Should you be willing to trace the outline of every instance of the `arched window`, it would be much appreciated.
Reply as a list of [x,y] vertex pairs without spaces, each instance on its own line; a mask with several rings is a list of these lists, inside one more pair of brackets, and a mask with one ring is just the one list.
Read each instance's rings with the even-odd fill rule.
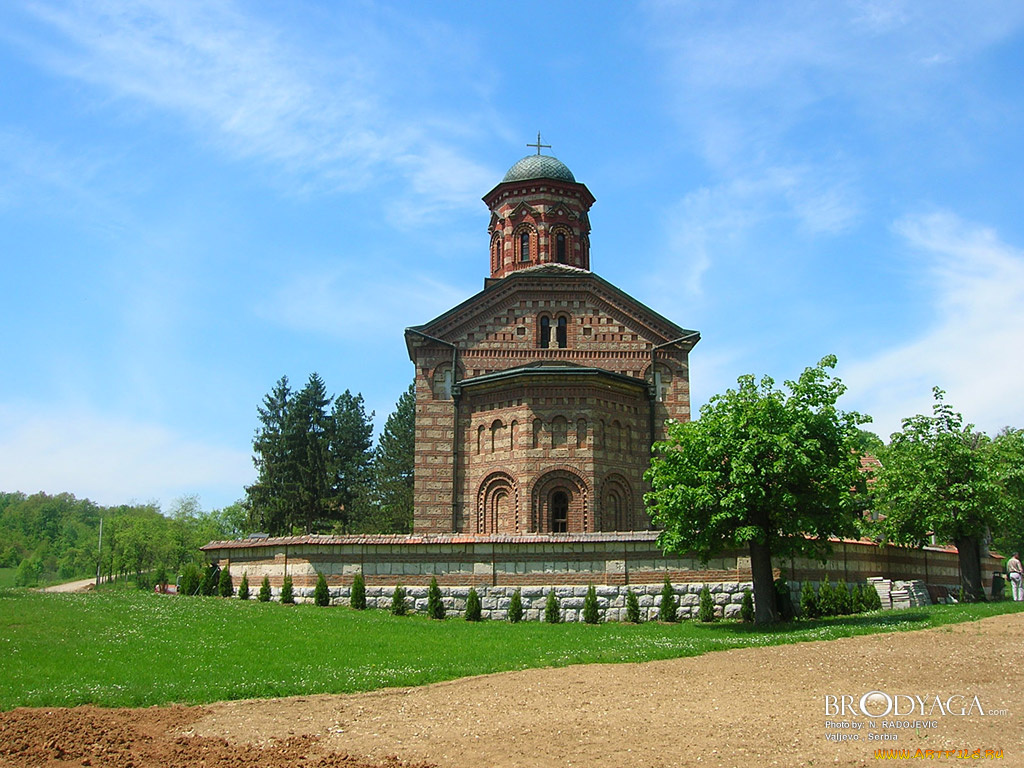
[[530,261],[530,235],[528,231],[524,231],[519,235],[520,262],[526,262]]
[[479,425],[477,433],[477,455],[482,454],[483,450],[484,437],[485,429],[483,425]]
[[566,237],[564,233],[559,232],[556,237],[556,259],[558,263],[566,263]]
[[533,424],[533,428],[532,447],[535,449],[540,447],[543,424],[541,419],[534,419]]
[[551,531],[555,533],[564,533],[567,531],[568,519],[568,510],[569,502],[567,494],[563,491],[555,491],[552,495],[550,500],[551,508]]
[[498,272],[502,265],[502,240],[501,236],[496,234],[492,240],[492,272]]
[[491,426],[491,452],[494,453],[504,449],[504,437],[503,433],[504,427],[503,423],[499,420],[495,420]]
[[576,434],[576,444],[578,448],[584,448],[586,444],[587,423],[585,419],[580,419],[577,421]]
[[540,319],[540,333],[539,344],[540,348],[546,349],[550,347],[551,333],[550,318],[546,316],[542,316]]
[[564,316],[560,316],[557,321],[556,339],[558,348],[563,349],[567,347],[567,318]]
[[516,443],[518,436],[518,421],[512,421],[510,425],[509,436],[509,451],[515,451]]
[[562,416],[556,416],[552,421],[551,432],[552,430],[552,448],[566,447],[567,443],[567,431],[568,427],[567,420]]

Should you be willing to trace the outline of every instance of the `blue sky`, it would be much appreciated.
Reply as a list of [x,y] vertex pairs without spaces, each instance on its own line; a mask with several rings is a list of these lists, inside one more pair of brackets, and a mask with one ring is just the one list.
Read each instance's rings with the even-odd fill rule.
[[233,502],[254,477],[250,449],[259,401],[282,374],[298,385],[317,370],[332,392],[361,391],[380,425],[412,377],[401,329],[428,320],[481,288],[487,268],[487,211],[481,200],[541,130],[551,149],[593,193],[592,269],[703,338],[690,359],[695,408],[748,372],[783,380],[833,352],[849,390],[843,405],[873,415],[875,432],[888,436],[905,416],[929,410],[933,385],[978,428],[1024,427],[1024,77],[1024,4],[1017,2],[713,2],[453,4],[345,2],[10,2],[0,4],[0,490],[68,492],[106,504],[155,500],[167,508],[179,496],[196,492],[208,509]]

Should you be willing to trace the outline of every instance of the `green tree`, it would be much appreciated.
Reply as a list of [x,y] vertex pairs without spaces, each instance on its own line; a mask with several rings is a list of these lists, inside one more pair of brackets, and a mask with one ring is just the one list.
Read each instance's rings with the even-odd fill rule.
[[198,566],[193,562],[189,562],[184,565],[180,573],[178,589],[179,593],[188,596],[193,596],[200,593],[203,576]]
[[600,613],[595,585],[590,584],[585,597],[583,609],[583,619],[586,624],[596,624],[600,623]]
[[247,572],[243,572],[238,591],[238,596],[240,600],[250,600],[250,589],[247,574]]
[[511,623],[518,623],[523,620],[524,612],[522,601],[521,589],[517,588],[511,597],[508,612],[508,618]]
[[287,444],[296,468],[298,497],[293,526],[309,533],[326,529],[332,521],[341,515],[340,502],[332,482],[331,445],[335,429],[333,420],[327,411],[332,399],[327,394],[324,380],[315,371],[295,398],[288,420]]
[[372,443],[372,414],[366,415],[362,394],[353,395],[347,390],[336,398],[331,415],[331,426],[328,450],[328,465],[335,513],[333,519],[335,526],[347,534],[366,513],[367,501],[370,495],[371,471],[373,458]]
[[818,588],[817,599],[818,614],[823,617],[834,616],[838,614],[838,607],[834,589],[826,573]]
[[373,532],[392,533],[408,533],[412,532],[413,510],[415,408],[414,385],[410,386],[399,398],[394,411],[388,417],[374,453],[373,466],[374,504],[370,506],[366,517],[360,524],[360,528]]
[[883,529],[890,540],[902,544],[922,544],[933,534],[940,541],[953,543],[957,549],[963,591],[968,601],[986,601],[980,564],[983,543],[989,529],[999,529],[1003,510],[997,472],[993,471],[987,438],[963,423],[963,417],[944,402],[944,391],[935,387],[932,416],[916,415],[903,420],[901,431],[893,434],[876,487],[877,509],[885,514]]
[[468,594],[466,603],[465,616],[466,621],[474,622],[478,622],[482,620],[482,608],[480,599],[478,594],[474,587],[471,587]]
[[408,611],[408,607],[406,599],[406,591],[402,585],[399,584],[395,586],[392,596],[390,611],[392,615],[401,616],[405,615]]
[[221,597],[231,597],[234,593],[234,588],[231,576],[228,568],[224,568],[220,572],[218,583],[218,595]]
[[813,586],[809,579],[805,579],[801,585],[800,602],[801,616],[806,619],[813,619],[818,617],[819,612],[817,596]]
[[662,588],[659,606],[659,621],[673,623],[677,621],[678,608],[678,604],[673,587],[667,574]]
[[716,621],[715,606],[708,586],[704,585],[699,594],[698,620],[702,622],[709,623]]
[[200,587],[200,593],[204,596],[213,596],[216,594],[220,579],[220,569],[216,564],[210,563],[205,570]]
[[740,618],[743,623],[753,623],[754,615],[753,597],[750,588],[744,588],[742,596],[742,600],[740,610]]
[[788,393],[775,388],[772,378],[739,377],[737,388],[715,396],[701,409],[698,421],[668,424],[668,440],[657,444],[646,478],[653,490],[645,496],[654,521],[664,529],[658,540],[664,551],[696,551],[703,561],[727,548],[747,547],[751,558],[756,622],[763,625],[780,619],[773,583],[773,558],[801,554],[827,557],[829,536],[855,535],[855,520],[865,501],[864,484],[853,443],[866,417],[837,409],[836,403],[846,387],[827,371],[836,365],[831,355],[787,385]]
[[271,587],[269,581],[269,577],[265,575],[262,581],[258,596],[258,602],[270,602],[272,596]]
[[548,593],[546,600],[544,619],[546,623],[555,624],[560,623],[561,619],[560,603],[553,587]]
[[318,577],[314,592],[314,601],[315,605],[323,607],[330,605],[330,595],[326,580],[323,574],[318,572]]
[[290,574],[286,574],[283,579],[283,581],[280,596],[280,602],[283,604],[293,604],[295,603],[293,591],[293,581]]
[[350,594],[350,607],[356,610],[365,610],[367,606],[365,584],[362,572],[355,573]]
[[433,619],[442,620],[445,618],[445,610],[440,589],[437,582],[436,577],[432,577],[428,590],[428,597],[427,612],[429,617]]
[[1005,427],[993,439],[991,445],[991,465],[1003,497],[1002,514],[998,525],[993,531],[993,543],[998,552],[1007,557],[1014,552],[1024,552],[1024,430]]
[[298,480],[294,454],[289,445],[290,415],[292,393],[287,376],[282,376],[257,409],[261,426],[253,439],[253,460],[257,470],[257,481],[246,489],[253,527],[262,529],[273,535],[290,533],[293,522],[298,514]]
[[631,589],[627,589],[626,602],[626,618],[627,622],[637,624],[641,623],[641,618],[639,602],[637,595]]

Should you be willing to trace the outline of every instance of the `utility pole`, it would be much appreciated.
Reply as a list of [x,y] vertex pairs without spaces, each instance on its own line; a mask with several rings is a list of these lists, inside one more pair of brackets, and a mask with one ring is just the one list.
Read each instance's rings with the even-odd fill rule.
[[99,535],[98,558],[96,580],[95,585],[98,589],[100,582],[101,574],[102,536],[103,520],[101,516],[100,520]]

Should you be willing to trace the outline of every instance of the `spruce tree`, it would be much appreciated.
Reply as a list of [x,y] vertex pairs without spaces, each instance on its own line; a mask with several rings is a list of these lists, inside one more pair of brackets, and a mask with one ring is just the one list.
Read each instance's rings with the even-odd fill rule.
[[272,391],[265,396],[262,405],[257,407],[258,415],[261,425],[253,440],[253,461],[257,470],[257,481],[245,489],[250,510],[251,525],[275,535],[290,533],[298,505],[296,494],[297,487],[296,462],[288,446],[289,420],[292,395],[287,376],[283,376],[275,385]]
[[330,606],[330,596],[327,583],[323,573],[318,573],[318,578],[314,592],[314,603],[318,606]]
[[852,614],[859,614],[865,612],[865,607],[863,601],[863,592],[860,584],[853,584],[850,589],[850,601],[851,605],[850,610]]
[[296,463],[296,473],[298,510],[291,524],[308,534],[326,529],[339,514],[338,505],[340,500],[335,497],[331,473],[330,445],[335,427],[327,411],[332,399],[327,393],[323,379],[314,371],[303,389],[295,397],[291,407],[286,443]]
[[849,615],[852,611],[852,599],[845,581],[838,581],[835,592],[836,597],[837,611],[837,615]]
[[428,591],[428,603],[427,608],[428,616],[433,619],[442,620],[445,618],[445,610],[440,589],[437,582],[436,577],[432,577]]
[[238,598],[242,600],[250,600],[250,590],[248,581],[247,572],[243,572],[238,591]]
[[374,503],[368,511],[366,518],[360,522],[358,529],[371,532],[394,533],[408,533],[412,532],[414,468],[415,396],[413,384],[399,398],[394,411],[388,417],[374,453],[373,466]]
[[824,617],[835,616],[837,612],[834,591],[827,573],[826,573],[818,588],[817,603],[820,616]]
[[661,593],[661,597],[659,607],[659,619],[661,622],[672,623],[677,622],[678,606],[673,587],[667,575]]
[[752,623],[754,619],[754,612],[753,597],[750,589],[746,588],[743,592],[742,600],[740,610],[740,618],[743,623]]
[[817,597],[812,583],[806,578],[801,585],[800,604],[802,618],[813,619],[818,617],[819,613],[819,609]]
[[220,571],[217,565],[211,563],[207,567],[204,573],[200,589],[200,593],[204,596],[214,596],[217,592],[220,575]]
[[280,597],[280,602],[283,604],[294,604],[293,583],[291,575],[287,574],[284,577]]
[[362,573],[358,572],[354,577],[350,595],[350,607],[356,610],[365,610],[367,606],[365,584]]
[[714,622],[716,618],[713,599],[709,588],[705,583],[699,594],[699,600],[698,617],[699,621],[707,623]]
[[583,612],[583,619],[586,624],[598,624],[600,621],[600,612],[595,587],[592,583],[588,588],[584,601]]
[[392,615],[399,616],[404,616],[408,611],[408,607],[406,599],[406,591],[401,584],[397,584],[394,589],[392,596],[390,611]]
[[228,567],[221,570],[218,582],[217,592],[220,597],[229,597],[233,596],[234,592],[233,582]]
[[547,595],[545,606],[545,622],[552,624],[560,623],[561,619],[560,603],[553,587]]
[[360,519],[366,516],[370,492],[372,460],[372,412],[367,416],[362,395],[345,390],[335,401],[331,412],[326,461],[335,528],[346,534],[359,526]]
[[508,620],[512,623],[518,623],[523,620],[524,612],[521,594],[521,589],[517,588],[511,597],[508,612]]
[[641,623],[640,607],[638,597],[631,589],[627,589],[626,602],[626,618],[627,622],[637,624]]
[[258,595],[258,602],[268,602],[271,600],[272,594],[268,576],[264,576]]
[[477,592],[474,587],[471,587],[468,594],[467,599],[465,613],[465,620],[473,622],[478,622],[482,620],[482,606]]

